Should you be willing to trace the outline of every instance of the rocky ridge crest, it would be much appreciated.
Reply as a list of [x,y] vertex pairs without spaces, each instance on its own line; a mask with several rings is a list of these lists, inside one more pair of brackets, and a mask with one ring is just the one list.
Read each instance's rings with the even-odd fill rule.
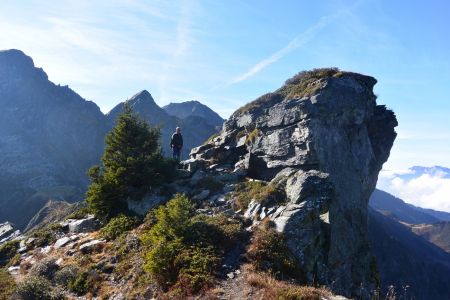
[[394,128],[398,125],[394,113],[382,105],[377,105],[373,90],[376,80],[368,76],[331,69],[320,69],[298,74],[277,91],[265,95],[239,109],[225,122],[221,133],[209,142],[192,150],[190,160],[183,162],[190,172],[202,172],[213,169],[228,170],[237,177],[266,181],[284,190],[286,197],[284,203],[262,203],[251,201],[245,214],[257,223],[266,217],[274,222],[277,230],[285,234],[289,249],[295,254],[304,272],[307,283],[325,284],[339,294],[354,295],[361,293],[361,289],[370,290],[376,287],[377,275],[376,262],[371,254],[367,236],[367,207],[369,198],[375,187],[379,171],[388,157],[396,135]]

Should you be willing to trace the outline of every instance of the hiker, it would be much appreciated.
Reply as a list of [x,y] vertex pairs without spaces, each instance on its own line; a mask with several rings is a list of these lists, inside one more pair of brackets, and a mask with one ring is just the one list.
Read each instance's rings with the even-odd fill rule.
[[180,127],[176,127],[176,130],[174,134],[172,135],[170,145],[172,149],[173,153],[173,158],[178,160],[179,162],[180,160],[181,151],[183,144],[183,138],[181,134],[181,130]]

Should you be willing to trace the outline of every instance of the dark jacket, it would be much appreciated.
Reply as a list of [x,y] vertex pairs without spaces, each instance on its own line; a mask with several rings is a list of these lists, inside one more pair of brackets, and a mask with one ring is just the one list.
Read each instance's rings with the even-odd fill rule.
[[182,148],[183,144],[183,138],[181,134],[182,133],[174,133],[171,138],[170,146],[172,147],[176,146],[178,148]]

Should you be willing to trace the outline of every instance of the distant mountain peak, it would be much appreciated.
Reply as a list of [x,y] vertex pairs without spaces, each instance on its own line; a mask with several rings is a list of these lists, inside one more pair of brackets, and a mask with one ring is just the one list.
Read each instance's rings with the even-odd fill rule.
[[147,90],[142,90],[134,95],[129,99],[127,101],[131,106],[138,105],[144,105],[149,104],[153,106],[157,105],[152,96]]
[[27,61],[32,63],[34,61],[22,51],[17,49],[10,49],[8,50],[0,50],[0,57],[5,57],[18,59],[27,60]]
[[217,127],[221,127],[224,121],[217,113],[207,106],[196,100],[190,100],[185,102],[175,103],[170,103],[162,108],[170,115],[175,116],[181,119],[184,119],[190,117],[201,117],[208,121],[212,125]]
[[0,50],[0,65],[2,68],[0,71],[0,81],[8,80],[11,78],[38,78],[42,80],[48,80],[47,74],[40,68],[35,67],[32,57],[26,55],[23,51],[15,49],[10,49],[8,50]]

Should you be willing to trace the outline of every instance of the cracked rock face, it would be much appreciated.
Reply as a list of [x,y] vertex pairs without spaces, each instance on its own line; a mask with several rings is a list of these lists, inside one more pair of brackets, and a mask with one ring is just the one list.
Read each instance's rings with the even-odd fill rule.
[[381,105],[377,105],[373,90],[376,80],[372,77],[330,69],[304,72],[287,81],[285,85],[273,93],[267,94],[239,109],[225,122],[221,134],[208,144],[192,149],[189,167],[215,165],[234,166],[235,173],[257,179],[267,180],[283,187],[286,193],[286,203],[273,207],[259,207],[260,212],[255,214],[256,204],[250,206],[252,216],[267,216],[273,220],[278,230],[286,235],[289,247],[296,256],[310,283],[323,283],[342,295],[356,295],[362,284],[367,289],[374,288],[374,267],[367,239],[367,209],[368,199],[375,187],[379,171],[388,157],[396,135],[394,128],[398,125],[394,113]]

